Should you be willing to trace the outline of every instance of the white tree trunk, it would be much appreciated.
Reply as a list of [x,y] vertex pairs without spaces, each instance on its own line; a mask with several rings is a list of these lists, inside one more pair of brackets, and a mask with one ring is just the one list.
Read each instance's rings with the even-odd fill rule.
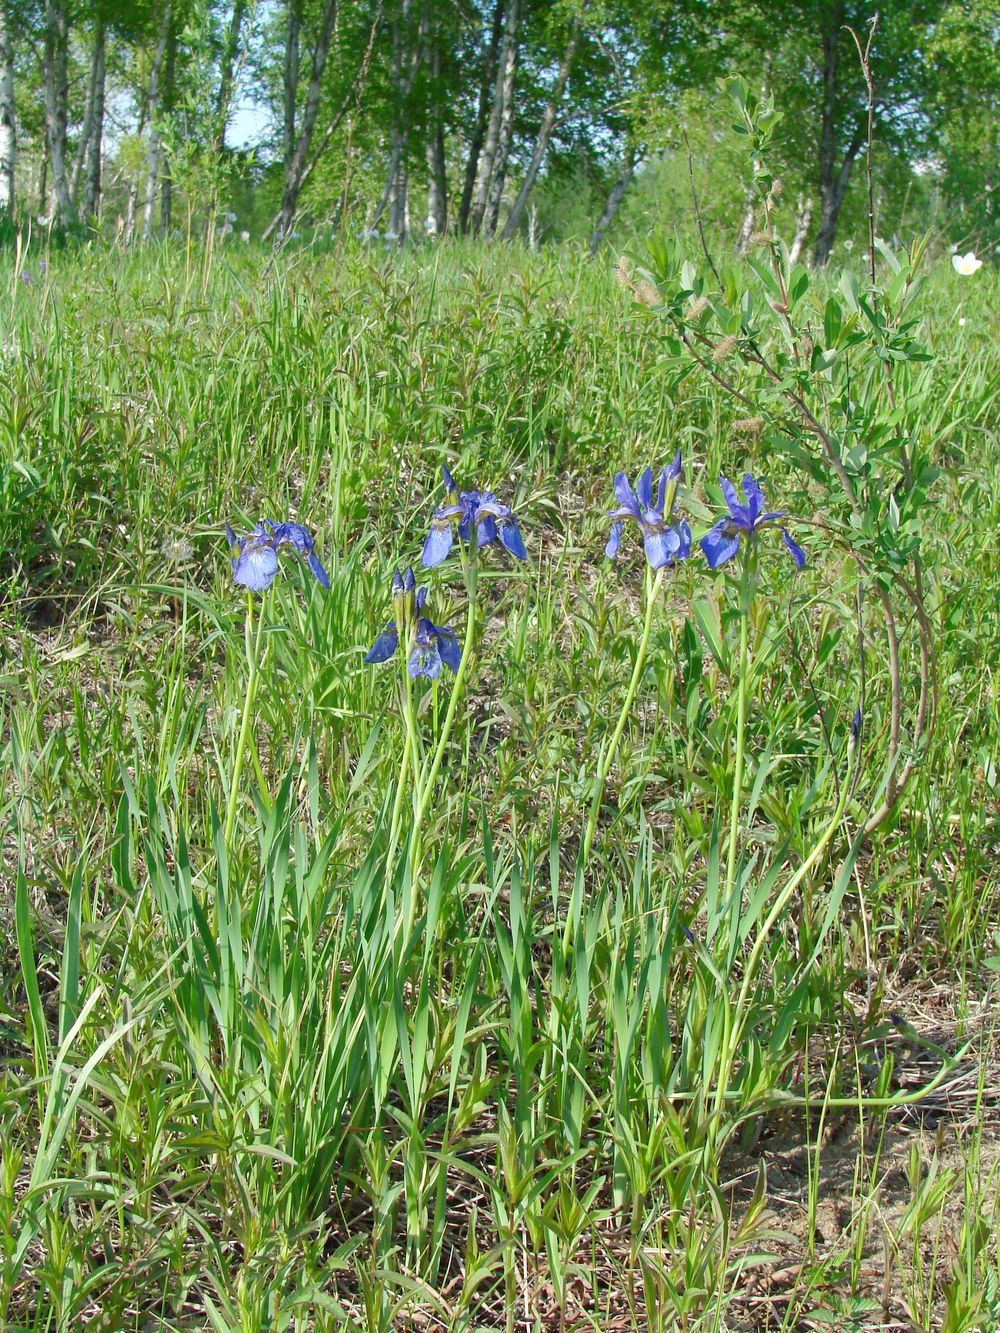
[[53,213],[56,220],[64,224],[74,221],[75,217],[69,186],[66,157],[68,90],[68,51],[69,25],[66,7],[58,0],[46,0],[45,17],[43,72],[44,78],[44,104],[48,157],[51,173]]
[[6,0],[0,0],[0,211],[13,212],[15,193],[16,125],[15,115],[13,52],[7,12]]
[[483,225],[487,238],[492,239],[496,232],[506,175],[506,168],[512,141],[515,109],[514,96],[514,84],[519,51],[519,0],[510,0],[505,29],[505,40],[498,78],[500,83],[501,103],[499,130]]
[[810,229],[813,213],[812,200],[800,194],[798,198],[798,205],[796,227],[789,253],[789,261],[792,266],[799,261]]
[[149,138],[146,184],[143,205],[143,217],[142,240],[148,241],[152,233],[160,164],[160,133],[157,121],[160,99],[160,78],[168,44],[171,18],[171,9],[168,3],[163,10],[160,32],[150,77],[148,98]]
[[581,33],[581,20],[577,15],[573,21],[569,39],[560,64],[553,87],[540,124],[533,153],[516,198],[513,203],[501,238],[507,242],[514,237],[525,204],[537,177],[556,123],[558,110],[573,61]]

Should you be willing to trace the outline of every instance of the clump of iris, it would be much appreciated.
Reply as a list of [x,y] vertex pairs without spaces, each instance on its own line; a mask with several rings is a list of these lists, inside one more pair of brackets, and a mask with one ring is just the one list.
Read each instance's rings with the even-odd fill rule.
[[434,680],[440,676],[444,665],[457,674],[461,655],[455,631],[447,626],[437,626],[423,613],[427,596],[427,588],[417,588],[412,568],[407,568],[403,576],[396,569],[392,583],[392,597],[396,617],[378,637],[364,659],[367,664],[380,664],[395,656],[402,637],[405,646],[411,630],[414,643],[407,661],[407,670],[411,680],[421,676]]
[[[620,549],[626,519],[637,523],[642,534],[645,554],[645,614],[629,684],[617,722],[608,742],[602,747],[594,780],[589,813],[580,848],[579,865],[581,873],[589,857],[609,772],[632,708],[647,656],[655,607],[667,570],[686,560],[691,553],[692,535],[686,519],[676,513],[677,490],[682,476],[682,454],[679,449],[673,460],[661,469],[654,500],[653,488],[654,471],[649,466],[642,472],[633,488],[624,472],[615,474],[613,487],[618,506],[608,514],[613,521],[605,555],[615,558]],[[564,948],[569,949],[574,920],[570,914],[567,918],[564,934]]]
[[451,551],[455,537],[474,548],[485,547],[497,541],[519,560],[526,560],[527,555],[520,532],[517,518],[510,507],[500,502],[492,491],[459,491],[447,466],[443,464],[442,469],[445,490],[444,503],[435,509],[420,559],[425,567],[432,568],[442,563]]
[[237,552],[232,557],[233,580],[253,591],[265,591],[278,573],[278,551],[283,547],[290,547],[305,557],[308,568],[323,588],[330,589],[329,578],[314,551],[314,541],[305,527],[295,522],[275,522],[263,518],[248,536],[239,539],[227,522],[225,530],[230,549]]
[[[762,487],[748,471],[741,482],[746,503],[741,502],[735,487],[725,476],[719,479],[728,510],[700,540],[699,544],[711,569],[716,569],[735,556],[740,548],[741,541],[752,543],[763,528],[777,523],[787,516],[787,511],[766,512]],[[783,542],[800,570],[806,563],[805,553],[790,535],[787,528],[782,527]]]
[[613,523],[605,554],[610,558],[616,557],[619,551],[625,519],[636,521],[642,532],[646,556],[651,569],[658,570],[689,557],[692,541],[691,531],[685,519],[674,520],[676,493],[682,470],[682,453],[679,449],[674,460],[663,468],[659,478],[655,503],[653,497],[653,470],[649,466],[642,472],[633,489],[624,471],[615,475],[613,485],[618,507],[610,513]]
[[252,752],[260,785],[264,789],[264,777],[252,737],[252,719],[263,654],[262,636],[265,617],[263,598],[254,623],[254,592],[265,594],[279,571],[278,551],[287,547],[304,557],[311,574],[324,589],[331,587],[328,575],[315,553],[313,538],[303,525],[293,522],[275,522],[263,518],[246,537],[238,537],[227,522],[224,531],[230,548],[233,581],[248,590],[244,635],[247,675],[239,734],[234,745],[230,767],[230,784],[224,833],[225,846],[230,847],[235,824],[242,768],[248,749]]

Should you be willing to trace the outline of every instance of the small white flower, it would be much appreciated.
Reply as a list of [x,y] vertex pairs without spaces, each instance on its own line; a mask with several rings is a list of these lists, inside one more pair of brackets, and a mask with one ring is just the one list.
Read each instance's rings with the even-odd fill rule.
[[958,323],[960,327],[964,327],[966,323],[965,317],[959,317]]
[[846,252],[850,253],[853,249],[854,242],[852,239],[848,239],[843,242],[843,247]]
[[950,247],[951,254],[956,254],[958,250],[958,245],[953,243]]
[[244,244],[249,243],[250,239],[250,234],[248,230],[244,230],[240,232],[240,237]]
[[952,260],[953,266],[959,275],[970,275],[975,273],[982,265],[982,261],[977,258],[972,250],[963,255],[953,255]]
[[231,223],[235,223],[237,219],[234,213],[230,211],[227,211],[223,214],[226,220]]

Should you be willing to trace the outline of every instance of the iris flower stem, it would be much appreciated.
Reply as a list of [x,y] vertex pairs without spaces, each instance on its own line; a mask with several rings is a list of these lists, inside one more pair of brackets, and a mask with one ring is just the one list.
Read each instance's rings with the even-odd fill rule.
[[225,848],[230,849],[235,824],[241,778],[244,761],[250,739],[251,722],[256,696],[264,614],[264,605],[262,597],[255,632],[253,628],[254,605],[252,592],[248,592],[244,637],[248,669],[247,682],[239,735],[233,758],[230,789],[224,833]]
[[478,554],[476,545],[472,541],[469,548],[469,564],[467,570],[468,607],[465,640],[462,654],[451,692],[443,725],[426,778],[422,780],[416,806],[411,854],[411,877],[414,882],[418,873],[422,848],[422,825],[453,725],[474,645],[477,600]]
[[[660,568],[651,578],[652,571],[647,566],[646,575],[646,609],[642,635],[638,647],[630,681],[618,720],[610,741],[599,762],[594,793],[581,847],[581,863],[585,865],[589,857],[598,822],[608,775],[635,699],[644,666],[651,634],[654,609],[663,580],[664,569]],[[570,918],[568,919],[564,939],[564,954],[569,947]]]
[[848,772],[840,787],[840,795],[835,809],[809,854],[776,897],[757,935],[743,969],[743,978],[732,1013],[727,1012],[713,1112],[706,1141],[706,1159],[714,1162],[719,1129],[734,1063],[735,1052],[742,1039],[746,1016],[745,1012],[751,988],[755,983],[762,952],[779,917],[804,879],[817,864],[840,825],[851,794],[850,772],[856,751],[856,742],[853,734],[848,743]]
[[386,860],[387,869],[391,869],[392,864],[398,843],[401,819],[403,796],[411,758],[411,748],[408,735],[405,735],[402,756],[399,769],[391,819],[389,848]]
[[727,864],[725,901],[729,900],[735,884],[738,839],[745,761],[745,729],[749,680],[749,626],[752,566],[752,543],[747,541],[744,547],[740,594],[740,652],[737,703],[736,746]]

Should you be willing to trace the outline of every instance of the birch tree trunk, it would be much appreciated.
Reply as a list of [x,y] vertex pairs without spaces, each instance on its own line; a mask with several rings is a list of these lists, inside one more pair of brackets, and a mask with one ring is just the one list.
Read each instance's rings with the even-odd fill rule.
[[72,174],[71,193],[75,206],[79,205],[81,184],[85,166],[88,160],[91,139],[95,131],[98,96],[98,82],[103,79],[105,38],[102,18],[98,15],[95,19],[95,25],[91,66],[85,115]]
[[67,11],[63,0],[46,0],[43,61],[44,107],[48,162],[51,176],[52,210],[55,221],[65,224],[75,221],[75,214],[70,193],[66,159],[68,102],[68,73],[67,69],[69,28]]
[[843,0],[837,0],[828,12],[822,34],[823,56],[823,105],[820,150],[820,223],[814,250],[814,265],[824,267],[829,260],[835,238],[838,219],[846,193],[853,164],[865,140],[865,128],[862,124],[855,131],[838,168],[837,159],[838,50],[844,18]]
[[88,153],[85,170],[83,202],[83,213],[85,218],[96,218],[100,213],[103,133],[105,113],[106,63],[104,35],[102,27],[100,48],[95,57],[97,65],[96,73],[93,128],[88,145]]
[[753,232],[756,213],[756,189],[752,186],[746,190],[744,211],[739,233],[736,242],[736,254],[741,256],[746,252]]
[[572,23],[570,34],[539,128],[531,158],[512,206],[502,234],[502,240],[510,241],[516,233],[520,218],[545,156],[557,119],[558,111],[580,39],[582,24],[579,16],[575,16]]
[[488,239],[492,239],[496,232],[506,175],[506,169],[513,136],[514,110],[514,84],[519,51],[519,27],[520,13],[519,0],[510,0],[505,27],[505,42],[498,78],[501,95],[501,107],[495,157],[492,164],[492,175],[482,224]]
[[[492,105],[482,150],[480,155],[469,220],[471,233],[478,236],[486,214],[499,148],[504,108],[508,63],[516,59],[519,0],[509,0],[504,17],[504,29],[495,76]],[[513,64],[511,66],[511,88],[513,83]]]
[[[177,30],[175,24],[171,22],[165,58],[163,78],[163,93],[161,99],[162,115],[170,118],[175,108],[176,85],[175,76],[177,41]],[[169,232],[172,216],[172,174],[169,153],[164,155],[161,141],[160,226],[164,233]]]
[[818,267],[824,267],[829,261],[835,239],[839,216],[847,191],[852,167],[864,143],[864,131],[859,129],[849,145],[839,168],[832,180],[823,180],[821,215],[814,252],[814,264]]
[[148,98],[149,141],[145,190],[143,201],[142,241],[148,241],[152,234],[155,205],[159,178],[161,141],[158,120],[160,105],[160,83],[171,29],[171,7],[169,3],[163,9],[158,40],[150,75]]
[[13,212],[15,200],[16,133],[13,53],[6,0],[0,0],[0,211]]
[[414,40],[407,50],[404,27],[411,13],[411,0],[403,0],[399,19],[393,23],[392,75],[396,91],[396,116],[391,130],[389,163],[385,186],[371,224],[376,225],[387,203],[390,209],[388,234],[402,244],[409,227],[408,164],[410,125],[410,102],[416,76],[424,57],[427,33],[427,8],[422,9]]
[[458,232],[464,236],[468,231],[472,203],[491,105],[490,100],[490,90],[494,86],[504,17],[504,0],[497,0],[494,10],[489,44],[486,48],[476,116],[471,137],[458,216]]
[[237,53],[239,49],[241,31],[246,11],[246,0],[235,0],[220,59],[220,75],[215,104],[216,141],[220,152],[225,151],[225,136],[232,96]]
[[296,127],[296,114],[300,59],[300,46],[302,15],[302,0],[288,0],[283,77],[283,162],[286,178],[295,147]]
[[636,159],[635,151],[630,147],[627,152],[623,168],[612,188],[605,206],[591,234],[589,246],[591,257],[595,254],[602,244],[606,234],[616,217],[626,192],[634,174]]
[[[286,137],[285,182],[279,227],[279,235],[284,236],[291,232],[297,208],[297,202],[305,176],[309,151],[321,101],[323,77],[330,51],[337,13],[337,0],[324,0],[318,31],[312,57],[309,82],[300,125],[296,134],[295,100],[294,94],[290,106],[286,100]],[[294,142],[288,155],[289,127]],[[298,78],[296,50],[296,86]]]
[[791,247],[789,253],[789,261],[791,265],[796,264],[800,259],[811,224],[813,213],[812,200],[800,194],[798,198],[798,204],[796,226]]
[[426,147],[428,183],[428,202],[426,226],[429,235],[441,237],[446,232],[448,223],[447,178],[444,135],[443,127],[439,120],[432,135],[428,139]]
[[425,146],[427,174],[427,212],[424,226],[429,236],[439,237],[443,235],[447,226],[447,179],[441,91],[441,52],[439,32],[436,24],[429,39],[430,55],[430,98],[429,121]]

